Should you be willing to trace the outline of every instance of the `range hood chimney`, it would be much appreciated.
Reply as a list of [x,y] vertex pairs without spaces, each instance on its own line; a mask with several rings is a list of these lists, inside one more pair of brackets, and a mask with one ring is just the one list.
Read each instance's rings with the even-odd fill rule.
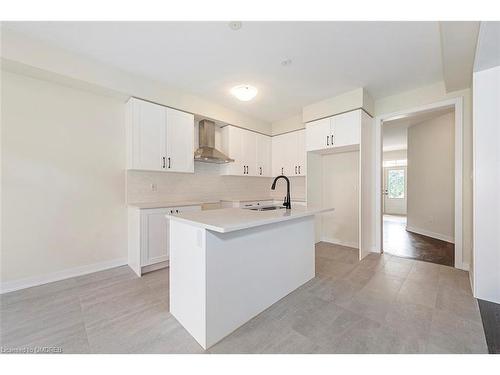
[[222,164],[232,162],[234,162],[234,159],[232,159],[216,149],[215,148],[215,123],[212,121],[204,119],[199,122],[199,148],[195,151],[194,156],[194,160],[201,162]]

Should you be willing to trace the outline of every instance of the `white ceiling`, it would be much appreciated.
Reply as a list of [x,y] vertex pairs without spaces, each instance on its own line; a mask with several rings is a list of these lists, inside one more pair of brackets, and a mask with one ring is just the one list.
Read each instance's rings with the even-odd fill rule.
[[[3,26],[96,60],[170,85],[211,100],[269,122],[280,120],[300,113],[303,106],[359,87],[365,87],[375,99],[442,80],[440,34],[438,22],[244,22],[240,30],[232,31],[226,22],[4,22]],[[240,102],[229,94],[230,87],[242,83],[249,83],[260,89],[257,98],[249,102]],[[292,58],[292,64],[285,67],[280,62]]]
[[438,117],[450,112],[454,111],[454,107],[452,106],[442,108],[414,113],[403,117],[399,117],[396,119],[384,121],[382,129],[383,131],[383,151],[390,151],[407,149],[407,129],[410,127],[431,119]]

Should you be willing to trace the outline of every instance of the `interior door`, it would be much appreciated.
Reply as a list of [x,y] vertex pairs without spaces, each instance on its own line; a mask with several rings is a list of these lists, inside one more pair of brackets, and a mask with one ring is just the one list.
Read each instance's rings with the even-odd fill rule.
[[165,125],[166,121],[165,112],[165,107],[160,106],[152,103],[141,101],[135,101],[133,109],[134,113],[134,137],[137,137],[137,168],[147,170],[165,170],[163,167],[163,159],[166,154],[166,142]]
[[406,215],[407,191],[407,169],[403,166],[399,166],[397,167],[384,167],[384,183],[383,192],[384,196],[383,203],[383,214]]
[[191,114],[167,108],[166,109],[166,119],[167,146],[166,155],[167,159],[166,164],[166,170],[176,172],[194,172],[194,116]]

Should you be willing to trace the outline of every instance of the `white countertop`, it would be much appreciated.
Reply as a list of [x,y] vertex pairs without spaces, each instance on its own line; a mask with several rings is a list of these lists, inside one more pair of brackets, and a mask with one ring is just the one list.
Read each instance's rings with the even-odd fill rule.
[[[265,197],[267,198],[260,197],[256,197],[258,198],[254,198],[244,199],[238,198],[230,199],[232,198],[221,199],[221,202],[228,202],[237,203],[243,202],[264,201],[281,201],[284,199],[282,198]],[[292,201],[301,202],[305,202],[305,198],[293,198],[292,196],[291,201],[294,202]]]
[[221,202],[218,200],[206,200],[202,201],[184,201],[168,202],[164,201],[156,202],[146,202],[128,203],[128,206],[136,207],[140,209],[166,208],[174,207],[191,206],[200,206],[204,204],[217,203]]
[[333,211],[335,208],[321,208],[309,206],[292,206],[291,210],[282,209],[267,211],[253,211],[248,209],[236,208],[230,208],[170,215],[166,215],[169,219],[184,222],[210,230],[222,233],[226,233],[239,230],[285,221],[327,212]]

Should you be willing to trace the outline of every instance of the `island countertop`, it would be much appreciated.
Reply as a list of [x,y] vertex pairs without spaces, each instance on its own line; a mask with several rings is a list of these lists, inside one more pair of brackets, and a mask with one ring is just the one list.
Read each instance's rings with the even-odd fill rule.
[[229,208],[196,212],[189,212],[181,214],[165,215],[171,220],[175,220],[187,223],[213,231],[221,233],[225,233],[290,220],[322,213],[334,211],[334,208],[323,208],[312,206],[298,206],[292,206],[292,210],[281,209],[266,211],[255,211],[247,209],[237,208]]

